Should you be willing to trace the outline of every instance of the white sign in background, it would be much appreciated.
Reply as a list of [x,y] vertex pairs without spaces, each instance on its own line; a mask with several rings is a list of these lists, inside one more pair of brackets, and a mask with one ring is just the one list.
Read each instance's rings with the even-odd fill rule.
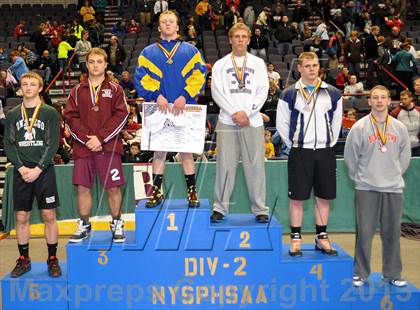
[[156,103],[143,103],[143,116],[141,150],[191,153],[202,154],[204,147],[206,127],[206,106],[200,105],[186,105],[184,112],[176,117],[171,113],[164,114],[159,111]]

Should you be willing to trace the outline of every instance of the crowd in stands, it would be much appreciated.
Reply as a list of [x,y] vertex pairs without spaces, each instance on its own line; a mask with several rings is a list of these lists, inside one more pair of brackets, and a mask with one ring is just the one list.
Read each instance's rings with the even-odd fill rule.
[[[229,52],[227,30],[236,22],[243,22],[253,29],[248,51],[266,61],[270,86],[266,104],[262,110],[266,122],[265,145],[267,158],[281,158],[288,155],[275,131],[275,113],[282,90],[299,78],[296,68],[296,56],[303,51],[314,51],[321,60],[321,78],[344,92],[344,107],[342,138],[344,139],[352,125],[369,110],[365,93],[374,85],[381,84],[392,90],[394,105],[392,115],[406,124],[409,129],[412,140],[413,154],[419,155],[420,99],[419,59],[420,37],[419,9],[415,3],[379,0],[369,1],[306,0],[285,1],[204,0],[200,1],[178,0],[110,0],[85,0],[69,15],[72,19],[62,20],[47,17],[39,25],[23,19],[0,36],[0,100],[4,108],[8,98],[19,97],[19,76],[30,70],[35,70],[43,76],[46,88],[61,70],[87,72],[85,55],[90,48],[98,46],[104,48],[108,56],[108,76],[122,86],[130,105],[130,116],[122,135],[126,148],[125,162],[148,162],[153,154],[141,150],[141,106],[131,76],[141,49],[158,38],[156,22],[160,13],[168,9],[178,11],[181,20],[180,33],[184,40],[194,45],[201,50],[208,65],[207,85],[198,103],[208,105],[207,139],[210,145],[205,148],[208,157],[218,156],[215,144],[215,129],[219,110],[211,95],[211,63]],[[62,123],[62,142],[56,159],[57,163],[68,163],[71,159],[71,138]],[[106,6],[117,5],[120,19],[108,30],[105,26]],[[0,112],[0,124],[4,117],[3,108]],[[49,103],[48,92],[44,92],[45,101]],[[69,59],[74,53],[76,57],[70,64]],[[111,36],[107,40],[107,32],[112,32]]]

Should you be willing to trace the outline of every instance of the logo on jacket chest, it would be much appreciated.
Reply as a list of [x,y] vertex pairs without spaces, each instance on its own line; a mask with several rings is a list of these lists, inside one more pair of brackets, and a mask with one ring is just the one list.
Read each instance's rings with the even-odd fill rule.
[[105,98],[112,98],[112,93],[111,89],[102,89],[102,97]]

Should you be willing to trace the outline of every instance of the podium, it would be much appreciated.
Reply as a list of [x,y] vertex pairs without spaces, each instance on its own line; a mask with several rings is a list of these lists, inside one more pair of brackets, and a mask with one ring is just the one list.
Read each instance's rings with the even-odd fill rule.
[[[230,215],[221,223],[212,224],[209,219],[211,211],[207,200],[201,200],[201,207],[197,209],[188,208],[186,200],[165,200],[158,208],[146,209],[144,200],[138,204],[135,211],[136,231],[126,231],[126,242],[120,244],[112,243],[111,231],[93,231],[89,238],[78,244],[67,243],[67,263],[61,262],[65,272],[61,278],[55,279],[42,277],[41,268],[46,274],[46,264],[34,264],[33,270],[21,278],[11,279],[7,276],[2,281],[3,309],[87,309],[91,310],[124,309],[240,309],[392,309],[419,309],[420,292],[413,285],[403,288],[395,288],[380,280],[377,275],[372,275],[370,282],[360,288],[352,288],[353,259],[336,244],[338,256],[328,256],[314,249],[314,244],[304,244],[302,257],[289,257],[288,245],[282,246],[282,227],[273,216],[268,223],[257,223],[253,215]],[[47,301],[36,308],[34,300],[40,301],[44,294],[40,285],[44,282],[51,287],[51,303],[47,305]],[[34,289],[29,283],[35,284],[38,294],[34,298]],[[66,298],[58,298],[63,292],[67,292]],[[11,296],[22,297],[18,303]]]

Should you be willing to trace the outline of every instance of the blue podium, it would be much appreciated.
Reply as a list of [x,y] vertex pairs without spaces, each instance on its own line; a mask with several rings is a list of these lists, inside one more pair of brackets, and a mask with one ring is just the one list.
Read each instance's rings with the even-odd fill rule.
[[[419,292],[413,285],[400,289],[391,287],[374,275],[366,286],[353,289],[351,282],[353,259],[337,245],[338,256],[328,256],[315,250],[313,244],[304,244],[302,257],[295,258],[288,256],[288,246],[282,246],[282,227],[274,217],[266,224],[257,223],[252,215],[229,215],[223,223],[211,224],[209,220],[210,212],[208,201],[201,200],[201,208],[189,209],[185,200],[167,200],[160,206],[153,209],[145,208],[144,202],[140,202],[135,210],[136,231],[127,231],[125,244],[114,244],[110,231],[94,231],[89,238],[78,244],[67,244],[67,272],[59,279],[49,279],[50,285],[56,288],[52,295],[64,293],[59,288],[66,287],[67,295],[63,303],[59,303],[63,298],[54,299],[51,303],[40,308],[32,307],[29,289],[24,283],[28,280],[43,281],[35,269],[20,279],[2,279],[3,309],[87,309],[91,310],[122,309],[239,309],[392,309],[419,309]],[[23,297],[18,308],[9,297],[18,295]],[[13,281],[21,284],[12,286]]]

